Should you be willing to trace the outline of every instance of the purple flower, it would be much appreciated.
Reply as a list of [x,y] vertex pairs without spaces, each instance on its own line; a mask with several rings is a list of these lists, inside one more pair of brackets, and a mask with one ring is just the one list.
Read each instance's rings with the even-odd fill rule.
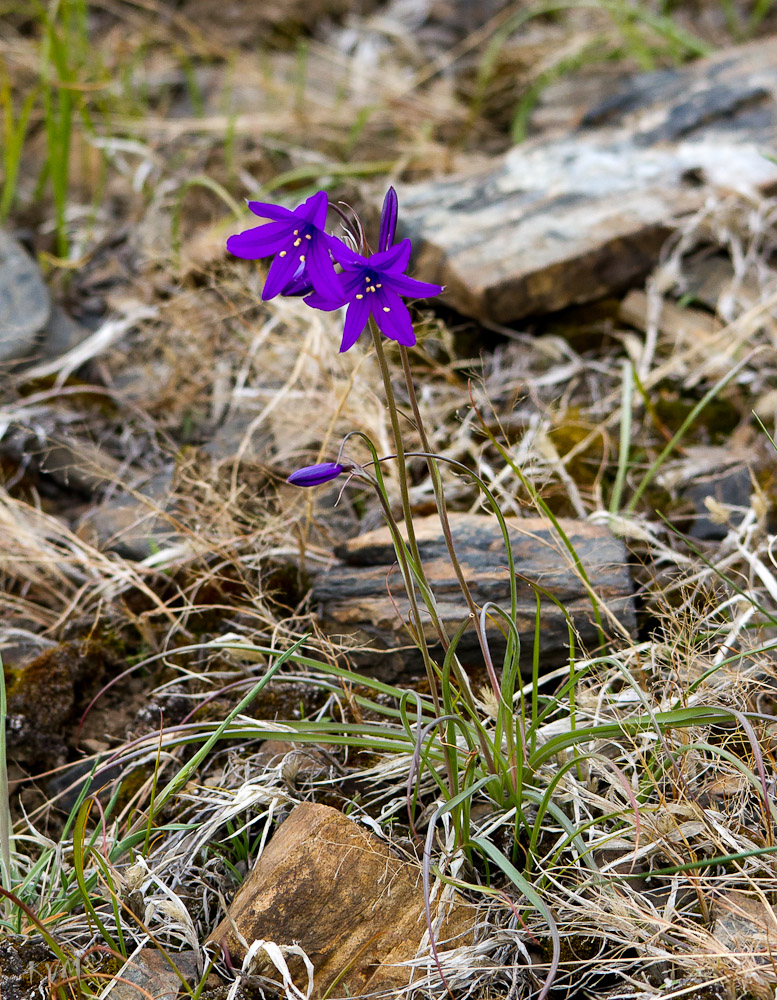
[[419,298],[440,294],[442,286],[415,280],[404,273],[408,265],[411,251],[410,239],[406,239],[390,249],[365,257],[352,251],[339,241],[331,244],[332,253],[344,272],[336,276],[336,281],[326,295],[319,294],[318,289],[304,300],[312,307],[330,311],[348,304],[340,353],[348,350],[356,341],[364,329],[371,313],[384,336],[406,346],[413,346],[416,342],[409,311],[400,296]]
[[313,487],[332,480],[340,476],[344,470],[344,466],[336,463],[326,462],[304,467],[297,470],[288,477],[287,482],[293,485],[303,487]]
[[396,192],[392,185],[387,192],[383,203],[380,221],[379,239],[378,248],[379,252],[387,251],[393,243],[397,224],[398,214],[398,200]]
[[337,288],[337,279],[330,253],[330,247],[335,240],[324,231],[329,201],[326,192],[320,191],[309,198],[296,209],[290,210],[282,206],[259,202],[249,202],[248,207],[256,215],[273,221],[229,237],[227,244],[228,251],[238,257],[251,260],[276,255],[269,269],[262,296],[265,301],[285,291],[291,284],[303,289],[307,281],[318,294],[331,296],[333,287]]

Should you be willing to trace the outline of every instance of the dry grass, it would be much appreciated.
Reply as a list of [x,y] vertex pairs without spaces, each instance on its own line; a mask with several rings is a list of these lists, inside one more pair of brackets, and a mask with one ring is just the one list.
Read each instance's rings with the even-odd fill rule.
[[[254,22],[208,26],[163,4],[106,3],[92,5],[90,32],[103,61],[78,67],[89,124],[77,117],[67,217],[71,259],[57,260],[48,199],[36,196],[37,167],[47,155],[40,109],[33,113],[12,221],[42,256],[55,297],[96,330],[77,353],[3,379],[0,430],[26,442],[22,455],[3,457],[0,504],[0,640],[12,669],[14,648],[90,641],[102,647],[105,683],[132,669],[116,688],[129,704],[102,719],[106,693],[86,719],[87,761],[116,754],[120,769],[107,776],[121,795],[105,839],[137,838],[106,878],[124,900],[139,892],[155,940],[198,948],[223,911],[224,898],[281,815],[298,801],[331,796],[344,769],[361,790],[361,810],[374,821],[402,817],[409,754],[377,755],[368,767],[338,750],[319,772],[307,773],[288,755],[268,763],[250,730],[285,734],[301,700],[310,717],[352,718],[353,692],[295,667],[229,747],[210,754],[159,819],[194,824],[143,839],[152,797],[189,759],[178,724],[195,708],[202,731],[226,714],[264,669],[265,656],[225,649],[225,636],[283,647],[315,626],[304,574],[329,561],[334,543],[380,524],[380,508],[369,495],[294,492],[283,480],[296,466],[334,456],[344,433],[363,430],[384,454],[393,449],[375,358],[366,343],[338,356],[340,320],[290,299],[261,303],[262,268],[225,257],[224,237],[238,226],[228,200],[271,190],[292,200],[321,185],[370,212],[386,183],[461,167],[505,146],[516,106],[537,96],[531,129],[562,125],[569,67],[576,67],[572,87],[603,76],[602,62],[617,54],[618,72],[669,61],[673,46],[638,22],[630,34],[600,7],[535,18],[514,35],[498,33],[525,4],[494,9],[478,29],[464,31],[445,13],[415,25],[415,6],[396,3],[370,15],[319,27],[298,47],[257,49]],[[563,943],[558,986],[610,996],[774,996],[774,816],[761,803],[773,795],[774,638],[777,621],[774,452],[751,411],[773,432],[777,408],[777,280],[772,269],[777,203],[722,197],[678,228],[648,285],[644,337],[610,310],[556,317],[534,330],[484,330],[469,321],[426,314],[413,359],[433,448],[478,470],[511,516],[534,511],[520,479],[480,432],[468,393],[553,512],[605,522],[628,542],[640,590],[642,636],[591,662],[577,690],[577,725],[592,725],[693,704],[757,713],[756,744],[736,725],[603,740],[590,748],[600,756],[566,772],[553,799],[583,839],[570,846],[561,820],[548,814],[531,873],[549,894]],[[59,917],[49,908],[67,898],[73,869],[52,785],[17,768],[17,871],[41,920],[50,918],[62,946],[74,953],[93,942],[89,920],[76,905]],[[481,903],[477,944],[450,956],[447,975],[460,995],[528,997],[548,956],[543,921],[492,896]],[[174,533],[140,560],[128,558],[96,538],[90,516],[119,497],[134,500],[139,524],[153,517]],[[690,547],[680,536],[703,513],[688,500],[690,482],[736,464],[751,468],[752,484],[732,502],[712,500],[706,510],[727,532],[721,542]],[[12,7],[0,41],[0,58],[20,95],[36,81],[40,43],[34,23]],[[735,374],[669,455],[632,511],[627,502],[695,401],[736,367]],[[621,428],[624,361],[637,373],[623,504],[611,510]],[[721,3],[679,10],[674,23],[711,45],[731,39]],[[87,487],[79,492],[48,472],[40,454],[61,440],[78,443]],[[679,333],[661,310],[688,294],[715,324]],[[697,286],[698,259],[719,256],[729,276],[714,303]],[[478,495],[460,477],[444,477],[453,509],[479,510]],[[412,503],[425,513],[434,496],[421,464],[413,468]],[[63,765],[63,750],[45,765],[63,771],[59,805],[85,773]],[[512,816],[490,810],[478,820],[480,831],[510,830]],[[345,665],[344,649],[316,634],[321,659]],[[607,757],[641,798],[637,819],[617,775],[600,760]],[[437,989],[426,955],[419,971],[418,995]],[[466,883],[475,876],[458,856],[449,873]],[[124,930],[129,951],[145,934],[128,920]],[[161,474],[169,487],[150,497],[149,482]],[[565,762],[558,758],[540,776],[547,783]]]

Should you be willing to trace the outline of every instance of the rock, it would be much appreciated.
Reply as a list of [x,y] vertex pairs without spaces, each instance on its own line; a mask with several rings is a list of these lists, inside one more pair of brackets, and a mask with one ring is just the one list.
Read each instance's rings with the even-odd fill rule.
[[170,512],[172,505],[168,498],[172,482],[172,470],[167,470],[156,475],[136,493],[122,492],[112,496],[102,504],[89,510],[79,523],[78,533],[100,549],[113,551],[124,558],[135,561],[142,561],[160,550],[179,543],[182,537],[173,526],[166,514]]
[[[409,981],[409,970],[396,964],[414,958],[426,930],[420,869],[397,857],[382,840],[336,810],[323,805],[303,803],[294,808],[272,838],[231,903],[228,916],[211,933],[207,941],[218,943],[229,952],[233,965],[240,964],[246,953],[237,933],[246,941],[269,940],[281,946],[299,944],[313,963],[315,973],[312,1000],[321,1000],[336,984],[338,996],[359,996],[403,989]],[[457,945],[470,942],[474,916],[464,904],[457,903],[447,914],[437,938],[444,967],[444,942],[455,937]],[[297,985],[304,990],[308,978],[301,959],[289,957],[289,967]]]
[[757,305],[768,294],[767,289],[774,287],[777,272],[760,263],[758,269],[759,281],[751,271],[737,277],[731,258],[722,256],[709,256],[708,252],[703,252],[683,263],[683,291],[712,310],[728,323],[741,313]]
[[725,952],[731,952],[749,957],[750,963],[767,966],[765,970],[771,984],[770,991],[765,994],[761,991],[753,995],[774,995],[773,965],[774,943],[777,932],[777,916],[774,909],[765,899],[736,890],[730,890],[715,899],[712,908],[713,936],[724,951],[722,956],[725,961]]
[[[370,647],[370,652],[348,654],[360,668],[392,681],[409,669],[417,669],[420,657],[413,648],[407,649],[409,640],[386,589],[389,573],[392,597],[404,617],[409,611],[388,530],[383,527],[352,540],[335,551],[341,562],[317,575],[313,587],[312,599],[326,631],[349,634]],[[584,644],[595,647],[598,643],[590,600],[551,524],[541,518],[508,519],[516,571],[547,590],[561,602],[574,621]],[[630,633],[636,628],[625,546],[604,527],[562,518],[560,523],[570,539],[597,593]],[[477,604],[493,601],[509,610],[509,587],[502,535],[496,520],[486,515],[453,514],[450,519],[456,551]],[[416,520],[416,529],[421,555],[449,635],[453,634],[466,614],[466,607],[450,562],[436,515]],[[546,668],[566,661],[568,650],[568,628],[562,611],[548,599],[542,599],[542,663]],[[517,623],[521,639],[521,667],[531,670],[536,604],[533,590],[519,579]],[[458,647],[460,659],[482,661],[474,627],[465,633]],[[488,628],[490,649],[496,659],[504,649],[504,640],[495,625]],[[427,615],[424,628],[429,641],[437,640]],[[440,657],[439,647],[433,647],[433,655]]]
[[65,738],[83,707],[99,688],[104,668],[104,654],[95,643],[65,642],[44,651],[18,668],[7,679],[8,687],[7,740],[9,760],[23,766],[27,773],[49,769],[63,761],[65,752]]
[[447,285],[443,300],[467,315],[500,323],[589,301],[642,281],[657,261],[659,251],[677,217],[700,209],[714,188],[767,191],[777,186],[777,166],[761,153],[777,137],[777,109],[773,81],[777,66],[777,37],[725,51],[681,69],[637,75],[602,104],[588,111],[580,128],[555,137],[534,139],[509,151],[495,168],[399,188],[402,234],[414,239],[417,277]]
[[162,515],[154,511],[153,505],[130,496],[124,496],[109,501],[86,514],[79,527],[79,534],[101,549],[115,552],[123,558],[134,561],[141,561],[158,552],[180,542],[180,536]]
[[[94,797],[105,806],[116,790],[115,782],[126,774],[126,765],[120,762],[112,764],[106,763],[112,758],[112,754],[107,753],[96,761],[88,758],[71,762],[66,768],[58,769],[50,779],[44,783],[49,801],[66,814],[70,814],[76,803],[87,797]],[[83,740],[79,742],[82,749],[87,750],[87,740]]]
[[306,782],[325,775],[329,776],[332,769],[331,760],[322,750],[303,745],[296,745],[292,742],[280,740],[265,740],[253,759],[254,766],[263,766],[268,769],[279,767],[283,779],[290,788],[298,787]]
[[[139,997],[150,996],[157,1000],[175,1000],[182,988],[181,976],[188,981],[190,985],[196,985],[198,978],[198,962],[196,954],[191,950],[174,953],[168,952],[169,958],[162,952],[146,946],[133,954],[123,966],[102,996],[103,1000],[138,1000]],[[171,967],[170,961],[174,962],[176,968]]]
[[722,519],[729,513],[725,508],[729,506],[749,508],[753,485],[748,467],[741,466],[711,475],[696,481],[684,494],[694,505],[694,520],[687,534],[692,538],[710,541],[719,541],[726,537],[730,529],[729,521]]
[[34,353],[36,361],[45,361],[59,358],[80,344],[91,335],[92,331],[78,323],[63,309],[57,304],[53,302],[49,320],[43,332],[42,339],[37,345]]
[[[662,300],[656,321],[658,330],[679,344],[709,341],[721,330],[722,324],[716,317],[699,309],[682,307],[670,301]],[[649,328],[650,308],[648,297],[643,291],[635,289],[627,294],[619,308],[619,318],[645,333]]]
[[203,447],[203,451],[209,455],[215,467],[226,462],[234,462],[240,456],[242,461],[256,463],[269,462],[274,452],[275,441],[272,431],[266,422],[252,432],[251,426],[258,414],[254,413],[237,412],[228,416],[224,422],[216,429],[208,441]]
[[55,961],[55,955],[41,937],[32,937],[28,934],[12,934],[6,928],[0,938],[0,984],[3,1000],[26,1000],[37,995],[39,990],[47,980],[47,974],[51,962]]
[[127,483],[140,483],[133,493],[123,489],[113,493],[100,505],[89,509],[78,523],[78,531],[90,544],[119,553],[125,558],[140,561],[162,549],[180,542],[182,537],[170,523],[171,502],[168,498],[172,481],[172,469],[166,469],[149,478],[136,467],[128,466],[94,443],[59,429],[59,417],[53,409],[42,407],[27,415],[27,420],[10,425],[0,439],[0,454],[53,479],[60,487],[88,498]]
[[0,228],[0,363],[21,359],[34,351],[39,334],[48,322],[51,308],[49,295],[36,263],[15,239]]
[[39,474],[49,476],[61,486],[88,497],[101,488],[114,484],[128,471],[120,461],[92,442],[71,434],[60,428],[60,419],[54,408],[40,407],[10,424],[0,439],[0,454],[26,466],[28,462]]
[[747,432],[729,435],[726,445],[688,445],[681,459],[668,462],[657,478],[659,484],[689,502],[691,523],[686,533],[692,538],[707,541],[719,541],[727,536],[732,524],[738,524],[745,510],[750,508],[752,495],[755,491],[754,480],[758,470],[770,462],[758,447],[751,434]]

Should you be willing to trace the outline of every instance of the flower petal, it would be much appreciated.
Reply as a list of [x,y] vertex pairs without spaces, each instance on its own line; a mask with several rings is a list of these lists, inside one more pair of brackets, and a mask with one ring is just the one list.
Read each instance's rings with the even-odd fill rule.
[[346,268],[351,269],[355,267],[363,267],[370,266],[368,259],[357,253],[351,249],[342,241],[335,237],[329,236],[329,247],[335,260]]
[[303,297],[309,294],[313,291],[313,286],[304,268],[302,268],[299,274],[294,277],[290,283],[285,286],[281,294],[285,297]]
[[379,252],[383,252],[389,249],[393,243],[397,224],[398,212],[398,200],[396,192],[392,185],[390,186],[384,199],[381,215],[378,248]]
[[370,312],[370,304],[367,297],[360,299],[353,299],[349,305],[347,310],[342,341],[340,349],[340,353],[347,351],[357,340],[365,328]]
[[283,206],[255,201],[250,201],[247,203],[250,211],[254,214],[260,217],[278,221],[294,222],[294,213],[289,209]]
[[396,293],[386,288],[382,288],[375,295],[375,302],[373,306],[373,312],[379,328],[385,336],[405,346],[413,346],[416,342],[413,326],[409,312],[406,306]]
[[305,297],[304,301],[309,307],[325,311],[333,311],[342,307],[348,300],[346,297],[342,296],[336,299],[326,298],[314,291]]
[[341,273],[338,277],[342,291],[347,300],[351,300],[362,288],[365,284],[365,275],[363,269],[348,271]]
[[332,480],[340,476],[344,470],[344,466],[337,463],[327,462],[298,469],[288,477],[287,482],[300,487],[312,487]]
[[283,291],[295,278],[299,262],[298,257],[289,250],[284,258],[277,254],[270,266],[262,295],[262,300],[267,301]]
[[328,196],[325,191],[320,191],[307,199],[304,203],[294,210],[294,215],[301,221],[307,222],[323,230],[326,224],[326,219],[329,203]]
[[336,236],[327,235],[327,239],[332,255],[336,261],[344,267],[348,266],[359,267],[365,262],[365,258],[352,249],[344,242]]
[[288,223],[280,222],[274,222],[250,229],[243,232],[229,237],[227,241],[227,249],[232,255],[245,259],[258,259],[275,253],[286,245],[288,241],[289,228]]
[[440,294],[443,290],[443,286],[420,281],[403,274],[392,273],[383,275],[384,283],[398,294],[413,298],[425,298]]
[[317,232],[313,232],[311,240],[303,240],[307,245],[306,261],[308,274],[315,290],[325,298],[336,299],[341,293],[341,287],[330,256],[327,241]]
[[407,269],[412,249],[411,240],[405,239],[386,251],[375,254],[368,259],[368,266],[384,272],[389,270],[403,272]]

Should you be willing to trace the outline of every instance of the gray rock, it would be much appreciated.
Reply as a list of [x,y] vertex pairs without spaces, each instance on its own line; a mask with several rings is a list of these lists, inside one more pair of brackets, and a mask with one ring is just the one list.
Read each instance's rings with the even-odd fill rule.
[[[397,612],[407,618],[409,609],[388,530],[381,528],[350,540],[334,551],[340,561],[315,575],[311,598],[326,631],[347,635],[370,648],[368,653],[355,650],[348,655],[359,668],[391,682],[419,669],[420,655],[412,645]],[[586,646],[594,649],[598,641],[590,598],[550,523],[539,517],[508,518],[515,567],[519,580],[516,623],[521,639],[521,668],[531,670],[536,610],[535,594],[526,581],[535,582],[562,603]],[[627,631],[635,632],[633,592],[625,546],[604,527],[570,519],[559,520],[574,547],[600,600],[606,603]],[[481,606],[490,601],[509,608],[509,579],[503,539],[496,519],[482,514],[451,513],[450,521],[456,552],[476,603]],[[415,524],[420,553],[437,602],[438,612],[450,636],[454,633],[467,612],[436,515],[416,520]],[[551,600],[543,599],[541,653],[543,670],[565,662],[568,656],[569,632],[563,612]],[[474,627],[463,635],[457,650],[463,663],[480,663],[482,659]],[[488,626],[490,650],[497,659],[504,650],[504,639],[499,628]],[[439,643],[428,616],[424,614],[424,628],[433,656],[440,656]]]
[[172,472],[164,472],[156,476],[137,494],[122,492],[110,498],[87,513],[80,523],[79,532],[99,548],[113,551],[124,558],[135,561],[142,561],[160,550],[181,541],[181,537],[165,515],[172,506],[167,498],[172,480]]
[[240,455],[243,460],[249,462],[268,462],[274,451],[274,438],[271,430],[266,422],[247,438],[252,422],[256,419],[257,413],[237,412],[227,417],[223,424],[216,429],[210,439],[203,447],[203,451],[209,455],[215,466],[228,461],[232,462]]
[[447,285],[444,300],[466,314],[501,323],[596,299],[642,280],[656,262],[661,247],[677,217],[700,209],[714,188],[767,191],[777,185],[777,166],[761,153],[777,139],[777,99],[773,82],[777,73],[777,39],[771,38],[730,50],[682,69],[637,75],[610,98],[584,115],[581,128],[546,139],[541,137],[510,150],[494,168],[399,188],[400,220],[417,253],[415,276]]
[[33,352],[37,344],[38,334],[42,331],[49,319],[51,308],[49,295],[36,263],[17,241],[0,228],[0,363],[17,360]]
[[711,541],[725,538],[729,530],[729,525],[714,521],[705,502],[709,496],[719,503],[736,507],[749,507],[753,488],[751,476],[747,467],[740,466],[700,478],[687,489],[685,496],[694,506],[694,520],[688,532],[690,537],[701,540]]
[[78,323],[63,309],[57,304],[53,302],[48,323],[43,333],[42,339],[35,349],[35,358],[39,361],[45,361],[60,357],[77,346],[90,336],[92,331]]

